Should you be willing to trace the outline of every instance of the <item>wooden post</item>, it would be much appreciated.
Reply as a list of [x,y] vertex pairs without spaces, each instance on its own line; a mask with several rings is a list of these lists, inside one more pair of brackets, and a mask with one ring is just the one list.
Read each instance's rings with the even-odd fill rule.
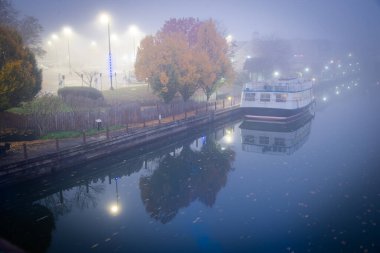
[[108,140],[110,136],[109,135],[109,128],[107,125],[106,130],[106,137]]
[[27,148],[26,144],[24,142],[23,147],[23,149],[24,159],[28,159]]
[[82,132],[83,140],[83,144],[86,144],[86,134],[84,130]]
[[172,120],[175,121],[174,107],[172,103],[171,105],[172,109]]
[[56,147],[56,151],[59,151],[59,140],[57,137],[55,140]]

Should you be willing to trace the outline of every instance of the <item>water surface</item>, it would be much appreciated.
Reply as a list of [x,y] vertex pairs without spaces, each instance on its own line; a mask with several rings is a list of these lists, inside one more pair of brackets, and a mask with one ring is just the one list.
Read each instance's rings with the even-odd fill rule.
[[363,82],[346,83],[319,87],[316,95],[317,103],[314,117],[307,117],[294,124],[282,126],[239,121],[187,134],[186,138],[178,138],[132,152],[124,152],[51,177],[1,192],[0,213],[0,235],[14,244],[31,252],[380,252],[380,158],[379,154],[380,148],[378,132],[380,128],[380,87]]

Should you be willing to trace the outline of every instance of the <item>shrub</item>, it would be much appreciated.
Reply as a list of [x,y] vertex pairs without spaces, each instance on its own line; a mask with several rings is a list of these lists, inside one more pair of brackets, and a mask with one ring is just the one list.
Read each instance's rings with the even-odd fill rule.
[[62,97],[65,101],[67,98],[68,97],[81,97],[88,98],[94,100],[99,100],[99,99],[103,100],[103,95],[100,91],[96,89],[91,87],[73,86],[74,87],[65,87],[58,90],[58,95]]
[[103,104],[104,100],[103,94],[98,90],[94,88],[90,87],[65,87],[58,90],[58,94],[64,101],[67,104],[74,110],[79,110],[84,109],[91,108],[95,106],[99,106]]

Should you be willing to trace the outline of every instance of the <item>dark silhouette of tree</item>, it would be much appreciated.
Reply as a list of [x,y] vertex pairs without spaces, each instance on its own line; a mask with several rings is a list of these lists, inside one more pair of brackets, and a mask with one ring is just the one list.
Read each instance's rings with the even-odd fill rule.
[[4,110],[10,107],[18,105],[21,102],[31,100],[41,89],[42,77],[42,73],[40,69],[38,69],[34,54],[26,47],[24,47],[22,40],[18,33],[12,29],[0,25],[0,46],[1,50],[0,61],[0,111]]
[[27,16],[20,18],[19,13],[12,5],[11,1],[7,0],[0,0],[0,25],[10,27],[18,31],[23,40],[24,45],[28,46],[33,53],[38,56],[44,56],[45,52],[42,47],[42,43],[41,34],[43,32],[43,28],[35,17]]
[[290,43],[285,40],[273,37],[267,38],[257,38],[252,41],[252,46],[255,57],[246,60],[244,67],[244,70],[247,70],[249,72],[261,75],[265,78],[271,78],[274,71],[280,71],[284,73],[288,72],[291,68],[292,53],[292,49]]

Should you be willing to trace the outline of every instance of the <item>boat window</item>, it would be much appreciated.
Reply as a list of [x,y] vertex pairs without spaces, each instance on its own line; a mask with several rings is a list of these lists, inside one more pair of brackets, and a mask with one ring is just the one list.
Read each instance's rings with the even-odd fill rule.
[[253,93],[245,93],[245,100],[248,101],[255,101],[255,95],[257,94]]
[[269,137],[265,136],[260,136],[259,139],[259,143],[264,145],[268,145],[269,143]]
[[286,102],[287,100],[287,94],[276,94],[276,102]]
[[244,137],[244,144],[254,144],[254,138],[255,140],[254,136],[248,135]]
[[261,93],[260,96],[260,101],[263,102],[269,102],[270,100],[270,93]]
[[274,145],[277,146],[285,146],[285,139],[283,138],[275,138],[274,141]]

